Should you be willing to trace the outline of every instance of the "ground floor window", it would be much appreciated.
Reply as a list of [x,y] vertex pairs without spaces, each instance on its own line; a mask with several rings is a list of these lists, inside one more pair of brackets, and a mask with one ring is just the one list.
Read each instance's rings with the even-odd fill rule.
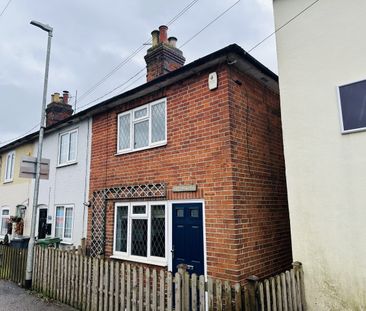
[[114,237],[114,255],[126,259],[137,260],[149,262],[166,264],[167,226],[167,212],[166,203],[162,202],[134,202],[132,203],[116,203],[115,208]]
[[72,239],[72,235],[73,213],[73,206],[71,205],[63,205],[61,206],[56,206],[55,228],[55,236],[60,238],[66,241]]
[[1,221],[0,226],[1,224],[0,231],[0,235],[5,236],[7,234],[8,230],[8,223],[10,216],[9,209],[2,209],[1,212]]

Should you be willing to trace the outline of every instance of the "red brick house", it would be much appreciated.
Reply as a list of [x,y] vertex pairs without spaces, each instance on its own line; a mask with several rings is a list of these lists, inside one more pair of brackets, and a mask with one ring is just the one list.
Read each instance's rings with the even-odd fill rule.
[[147,83],[86,110],[83,114],[93,114],[90,184],[91,205],[89,209],[88,244],[92,255],[102,254],[107,257],[159,266],[174,270],[178,263],[186,262],[189,271],[234,281],[243,281],[252,274],[262,277],[284,270],[292,261],[290,233],[282,139],[280,107],[277,76],[235,44],[229,46],[184,66],[183,53],[175,47],[176,38],[167,38],[167,27],[161,27],[153,33],[153,44],[145,57],[147,64]]

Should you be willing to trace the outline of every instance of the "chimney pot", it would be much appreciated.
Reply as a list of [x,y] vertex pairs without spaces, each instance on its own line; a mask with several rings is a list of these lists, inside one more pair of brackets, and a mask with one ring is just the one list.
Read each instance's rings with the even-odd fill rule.
[[60,93],[56,93],[58,92],[54,93],[54,102],[58,103],[59,101],[60,103]]
[[151,33],[152,35],[152,47],[148,49],[145,57],[147,72],[147,81],[150,81],[158,77],[173,71],[183,66],[185,62],[185,59],[181,50],[176,47],[177,38],[173,37],[167,38],[167,31],[168,27],[164,25],[159,27],[159,31],[155,30]]
[[169,45],[174,48],[176,48],[176,46],[177,38],[175,37],[169,37],[168,42],[169,40]]
[[151,34],[152,36],[152,46],[153,48],[157,46],[159,43],[159,32],[158,30],[154,30],[154,32],[153,30]]
[[68,104],[69,98],[69,92],[65,90],[63,92],[63,100],[64,104]]
[[161,43],[165,43],[169,42],[167,40],[167,35],[168,37],[167,33],[168,27],[164,25],[161,25],[159,28],[159,42]]

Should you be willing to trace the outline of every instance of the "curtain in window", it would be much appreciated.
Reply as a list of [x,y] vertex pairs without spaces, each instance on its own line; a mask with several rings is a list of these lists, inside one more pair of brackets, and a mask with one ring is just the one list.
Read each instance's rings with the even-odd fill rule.
[[2,211],[1,220],[1,230],[0,234],[2,235],[6,235],[8,230],[8,224],[9,214],[9,210],[4,210]]
[[63,233],[64,215],[64,208],[63,206],[61,207],[57,207],[56,210],[56,217],[55,232],[55,236],[61,238],[63,238]]
[[7,157],[5,172],[5,181],[7,181],[12,180],[14,172],[15,152],[12,152],[8,154]]
[[71,208],[66,208],[65,212],[65,216],[64,233],[64,238],[72,239],[71,238],[72,228],[72,215],[73,209]]

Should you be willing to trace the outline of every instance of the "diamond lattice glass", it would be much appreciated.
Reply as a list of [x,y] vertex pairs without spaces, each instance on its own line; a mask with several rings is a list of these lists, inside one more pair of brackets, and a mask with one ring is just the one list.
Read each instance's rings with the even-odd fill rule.
[[146,257],[147,257],[147,219],[132,219],[132,224],[131,245],[131,255]]
[[149,132],[148,134],[149,128],[149,123],[147,119],[146,121],[135,123],[134,128],[134,147],[135,149],[144,147],[148,146],[149,142]]
[[165,205],[152,205],[151,208],[151,256],[161,257],[165,257]]
[[162,103],[156,104],[152,106],[151,107],[151,121],[152,127],[151,131],[152,135],[151,139],[152,143],[161,141],[165,140],[165,122],[166,124],[165,115],[165,104],[163,101]]
[[117,213],[116,218],[117,222],[116,231],[116,251],[123,252],[127,252],[127,224],[128,218],[127,220],[128,210],[128,206],[118,206],[117,209]]
[[120,116],[119,123],[119,149],[121,150],[130,148],[130,114],[128,114]]

